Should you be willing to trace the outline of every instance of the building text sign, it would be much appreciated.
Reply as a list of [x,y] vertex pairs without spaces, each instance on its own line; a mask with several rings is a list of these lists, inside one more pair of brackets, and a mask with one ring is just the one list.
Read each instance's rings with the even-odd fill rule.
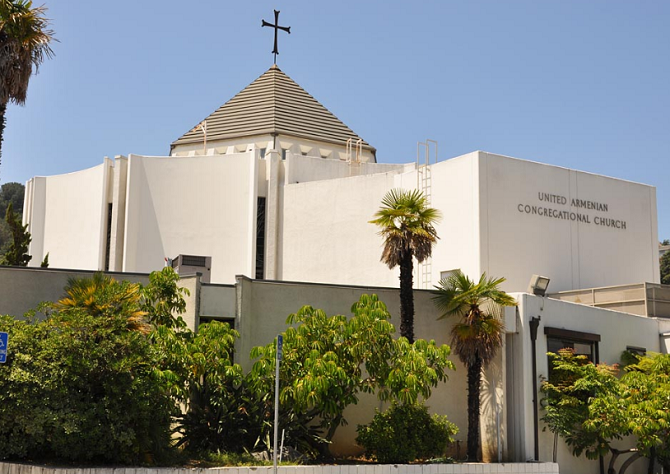
[[520,203],[517,207],[518,212],[526,214],[537,215],[550,218],[566,220],[618,229],[625,230],[627,225],[625,220],[616,219],[598,214],[604,214],[609,213],[609,204],[601,202],[574,198],[571,199],[565,196],[561,195],[542,192],[537,192],[539,204],[528,204]]

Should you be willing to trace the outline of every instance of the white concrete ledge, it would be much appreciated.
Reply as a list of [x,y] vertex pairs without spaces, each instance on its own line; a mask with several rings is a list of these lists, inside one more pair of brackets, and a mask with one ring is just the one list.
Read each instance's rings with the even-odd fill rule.
[[[559,473],[559,466],[555,463],[502,463],[498,464],[469,463],[465,464],[425,464],[403,465],[329,465],[283,466],[278,468],[279,474],[485,474],[489,473],[522,474],[554,474]],[[189,468],[98,467],[72,468],[50,467],[38,465],[7,463],[0,463],[0,471],[4,474],[272,474],[273,470],[272,466],[254,467]]]

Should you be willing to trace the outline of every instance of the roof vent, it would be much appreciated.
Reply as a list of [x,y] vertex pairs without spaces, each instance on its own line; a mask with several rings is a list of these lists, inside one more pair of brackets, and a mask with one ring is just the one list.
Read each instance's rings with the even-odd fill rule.
[[180,276],[198,273],[202,274],[201,281],[205,283],[209,283],[211,279],[211,256],[180,255],[172,260],[172,266]]

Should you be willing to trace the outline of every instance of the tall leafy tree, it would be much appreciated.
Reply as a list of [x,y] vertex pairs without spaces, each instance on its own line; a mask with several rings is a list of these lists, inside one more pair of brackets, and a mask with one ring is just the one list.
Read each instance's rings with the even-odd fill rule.
[[[19,214],[22,213],[24,198],[24,185],[16,182],[9,182],[0,186],[0,212],[5,212],[9,204],[12,203],[14,211]],[[0,219],[0,259],[9,245],[11,240],[11,233],[8,225],[4,219]]]
[[379,233],[384,239],[384,246],[381,259],[389,268],[400,267],[400,283],[401,335],[411,343],[414,341],[413,257],[420,263],[431,256],[433,246],[438,238],[434,225],[441,217],[440,211],[429,207],[426,197],[419,190],[411,190],[393,189],[386,194],[382,201],[382,205],[375,215],[375,219],[369,222],[377,225],[380,229]]
[[660,262],[660,267],[661,283],[663,284],[670,285],[670,250],[661,257]]
[[[670,354],[654,354],[638,357],[636,363],[626,366],[622,377],[618,365],[592,364],[583,356],[577,356],[568,348],[556,354],[549,354],[552,362],[553,372],[550,378],[541,385],[545,397],[542,404],[546,414],[543,418],[550,430],[563,438],[574,456],[585,454],[587,458],[592,459],[611,454],[607,473],[615,473],[617,464],[619,474],[623,474],[637,459],[646,458],[648,462],[648,472],[654,473],[657,463],[670,470]],[[626,437],[634,440],[634,446],[627,449],[618,449],[616,442]],[[629,456],[623,460],[619,459],[625,455]]]
[[485,273],[475,282],[459,271],[447,278],[440,281],[434,299],[435,304],[443,312],[441,317],[456,316],[461,318],[452,329],[452,348],[467,369],[468,391],[468,424],[467,455],[469,460],[474,461],[479,458],[480,436],[480,398],[482,370],[493,360],[502,342],[504,327],[500,309],[504,306],[513,306],[517,303],[511,296],[499,289],[499,285],[504,282],[504,278],[488,278]]
[[30,76],[37,71],[42,62],[54,54],[49,44],[53,39],[53,33],[49,28],[49,22],[44,15],[46,10],[44,6],[33,7],[30,0],[0,0],[0,158],[2,150],[2,142],[5,125],[5,116],[7,104],[11,101],[21,106],[25,103]]
[[11,202],[16,213],[22,213],[24,200],[25,188],[23,184],[16,182],[8,182],[0,186],[0,210],[5,211],[10,202]]
[[[280,410],[286,432],[287,442],[299,444],[304,451],[323,449],[332,439],[338,427],[346,423],[344,412],[347,406],[357,403],[362,393],[376,393],[380,400],[396,401],[403,404],[415,404],[419,398],[427,399],[438,382],[447,380],[447,371],[455,367],[449,359],[450,349],[447,345],[438,346],[434,341],[417,340],[411,345],[406,339],[394,339],[395,328],[390,322],[390,315],[384,303],[374,295],[363,295],[352,307],[353,318],[342,315],[328,316],[324,311],[306,305],[286,320],[291,325],[283,334],[284,357],[280,367]],[[257,359],[251,373],[257,393],[272,394],[274,383],[276,342],[263,347],[254,347],[250,357]]]
[[26,266],[32,258],[28,253],[28,247],[31,241],[31,236],[27,229],[28,225],[22,225],[21,217],[13,211],[12,202],[7,208],[5,220],[8,225],[11,234],[12,240],[4,255],[0,260],[0,264],[14,266]]

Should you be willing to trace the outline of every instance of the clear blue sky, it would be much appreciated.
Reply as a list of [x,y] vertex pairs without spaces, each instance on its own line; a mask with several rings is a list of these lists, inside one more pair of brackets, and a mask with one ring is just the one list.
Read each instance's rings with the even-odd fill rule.
[[417,141],[438,140],[441,160],[477,149],[597,173],[657,186],[659,238],[670,238],[670,2],[637,0],[421,1],[229,1],[117,0],[113,1],[45,0],[59,43],[54,44],[55,55],[31,81],[26,107],[9,106],[0,182],[25,181],[33,176],[64,173],[100,164],[103,157],[129,153],[165,155],[173,141],[267,70],[272,63],[272,29],[260,27],[261,19],[273,21],[273,8],[281,10],[280,23],[291,26],[292,35],[280,34],[278,66],[377,149],[380,162],[407,162],[415,159]]

